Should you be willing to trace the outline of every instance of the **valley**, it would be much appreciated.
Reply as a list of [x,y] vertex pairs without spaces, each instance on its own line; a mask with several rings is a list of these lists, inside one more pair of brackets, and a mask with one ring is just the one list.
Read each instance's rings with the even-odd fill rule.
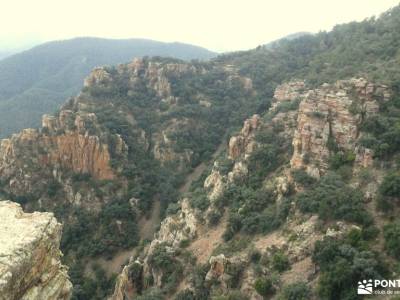
[[[0,142],[0,199],[0,211],[8,220],[0,231],[0,239],[7,234],[0,257],[8,257],[13,265],[0,261],[0,294],[0,299],[51,299],[172,300],[358,299],[357,282],[370,278],[396,279],[400,274],[398,264],[400,257],[400,117],[400,5],[378,17],[336,26],[331,31],[314,34],[300,34],[249,50],[216,55],[198,50],[207,56],[205,60],[183,60],[179,58],[137,55],[122,63],[93,67],[84,80],[77,78],[82,86],[53,114],[43,114],[41,127],[23,129]],[[21,227],[22,247],[9,236],[14,223]],[[23,282],[16,280],[14,269],[27,275]]]

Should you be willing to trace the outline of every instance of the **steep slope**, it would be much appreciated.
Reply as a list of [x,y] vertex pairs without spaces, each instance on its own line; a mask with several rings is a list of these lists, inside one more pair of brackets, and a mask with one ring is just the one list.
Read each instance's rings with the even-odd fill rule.
[[[184,176],[202,162],[207,160],[221,143],[226,130],[240,123],[249,112],[254,110],[263,102],[252,87],[250,79],[238,75],[235,69],[227,69],[211,63],[187,63],[179,60],[161,59],[136,59],[131,63],[114,67],[97,68],[86,78],[82,92],[76,97],[69,100],[55,116],[43,115],[41,130],[27,129],[1,142],[0,153],[1,192],[6,196],[22,204],[29,210],[52,210],[65,225],[62,246],[73,274],[72,281],[83,283],[82,265],[92,257],[103,255],[110,257],[117,251],[137,245],[140,239],[137,220],[150,215],[154,201],[159,201],[163,215],[169,203],[175,202]],[[245,103],[248,108],[239,110]],[[80,293],[94,293],[89,290]]]
[[38,213],[28,214],[23,212],[21,207],[17,204],[9,201],[0,201],[0,239],[1,243],[0,250],[0,299],[4,300],[21,299],[55,299],[70,299],[72,290],[72,286],[69,280],[66,267],[61,264],[60,260],[62,255],[59,249],[61,237],[61,226],[51,213]]
[[[279,42],[271,48],[263,48],[222,56],[208,62],[186,62],[174,59],[136,59],[125,65],[96,68],[87,78],[80,93],[66,102],[58,114],[43,116],[41,129],[26,129],[0,143],[0,192],[9,199],[22,203],[27,210],[51,210],[65,225],[61,244],[74,286],[74,297],[78,299],[104,298],[113,293],[113,280],[93,260],[112,258],[120,251],[134,248],[134,255],[118,278],[113,298],[158,299],[257,299],[272,297],[287,299],[355,299],[357,281],[367,278],[396,278],[399,272],[395,267],[400,255],[399,193],[400,189],[399,161],[400,139],[399,68],[398,51],[400,10],[399,6],[379,18],[339,26],[331,32]],[[162,221],[153,241],[146,241],[139,227],[159,209]]]
[[331,32],[321,32],[317,34],[301,36],[291,40],[281,40],[272,47],[259,47],[253,50],[227,54],[219,56],[216,60],[226,64],[231,64],[237,66],[241,74],[252,78],[255,87],[268,92],[267,96],[271,97],[277,85],[295,78],[300,78],[305,80],[314,87],[327,83],[333,83],[339,80],[352,77],[367,77],[398,89],[399,75],[399,47],[400,35],[397,29],[400,23],[400,6],[395,7],[384,13],[378,18],[368,18],[361,22],[354,22],[347,24],[336,25]]
[[134,57],[151,56],[161,56],[174,57],[182,59],[208,59],[216,55],[214,53],[203,48],[179,43],[164,43],[150,40],[138,39],[117,40],[94,38],[78,38],[70,40],[51,42],[37,46],[31,49],[4,59],[0,63],[0,136],[5,137],[24,128],[39,126],[41,114],[55,112],[67,97],[74,95],[81,89],[83,80],[95,66],[110,65],[127,62]]
[[[296,297],[340,299],[356,295],[355,282],[367,276],[381,276],[388,275],[384,265],[376,265],[384,255],[373,252],[384,250],[373,247],[379,231],[373,224],[373,218],[364,202],[379,198],[377,187],[380,182],[365,181],[361,174],[366,171],[380,173],[382,169],[373,164],[373,150],[360,145],[366,133],[361,130],[362,124],[379,113],[379,108],[392,101],[391,92],[387,87],[360,78],[339,81],[334,84],[325,84],[317,89],[309,89],[303,81],[290,82],[277,87],[272,107],[262,116],[255,115],[247,120],[239,133],[230,138],[227,153],[215,161],[212,170],[202,184],[192,186],[192,191],[181,200],[178,211],[166,217],[154,239],[142,254],[132,258],[119,276],[112,299],[141,299],[139,295],[152,295],[157,299],[213,299],[217,297],[237,297],[241,299],[264,299],[275,294],[286,299],[285,293],[298,293]],[[324,278],[333,274],[332,269],[339,267],[343,273],[347,268],[336,266],[335,258],[346,259],[351,276],[326,282]],[[324,251],[335,251],[331,262],[327,264]],[[351,271],[363,257],[370,263]],[[346,250],[353,253],[350,257],[346,257]],[[335,284],[341,285],[342,289],[337,291]]]

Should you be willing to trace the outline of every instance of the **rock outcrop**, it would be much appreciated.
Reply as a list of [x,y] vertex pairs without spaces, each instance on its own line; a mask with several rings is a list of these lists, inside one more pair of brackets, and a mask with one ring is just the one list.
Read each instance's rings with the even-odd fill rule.
[[[285,256],[293,269],[281,274],[284,280],[291,283],[299,281],[292,275],[303,272],[308,275],[303,279],[310,283],[319,275],[311,258],[316,242],[328,236],[340,238],[351,230],[360,228],[350,223],[338,221],[324,231],[319,230],[322,224],[318,216],[300,213],[295,201],[287,204],[288,194],[302,191],[302,187],[296,186],[292,169],[303,168],[311,175],[318,178],[326,172],[332,155],[348,151],[354,153],[354,166],[371,166],[373,157],[372,150],[361,147],[358,142],[362,134],[359,129],[365,118],[378,113],[379,105],[390,97],[390,92],[386,86],[372,84],[364,79],[341,80],[334,84],[325,84],[317,89],[308,90],[305,82],[297,81],[286,83],[276,89],[272,106],[262,117],[255,115],[245,121],[242,129],[229,140],[226,156],[217,158],[203,184],[203,189],[208,199],[208,208],[203,211],[190,207],[188,198],[181,201],[181,209],[175,214],[167,217],[162,223],[159,231],[142,258],[145,276],[152,278],[155,286],[162,288],[161,283],[162,273],[149,267],[148,258],[155,247],[162,245],[171,256],[189,249],[198,260],[198,264],[208,261],[207,273],[203,275],[204,285],[214,294],[228,294],[232,289],[232,279],[237,284],[235,288],[251,299],[263,299],[254,289],[254,281],[263,274],[267,276],[273,271],[272,260],[277,251]],[[226,221],[228,206],[220,207],[225,192],[231,187],[245,186],[246,180],[254,170],[252,155],[262,153],[260,150],[272,145],[280,147],[282,164],[262,178],[262,189],[274,195],[275,206],[287,205],[288,214],[281,227],[272,232],[249,238],[249,246],[233,252],[218,245],[226,245],[222,240],[224,230],[229,233]],[[262,255],[265,264],[256,271],[249,262],[249,251],[252,247]],[[125,268],[117,284],[115,294],[121,295],[131,288]],[[177,286],[178,291],[195,289],[190,280],[186,277]],[[210,231],[221,231],[216,243],[205,241],[209,237],[216,237]],[[201,245],[201,249],[207,249],[205,256],[200,260],[199,251],[192,251]],[[246,210],[245,203],[237,209],[238,215]],[[191,269],[185,265],[185,272],[190,273]],[[335,145],[335,149],[330,149],[330,143]],[[290,149],[290,144],[294,146],[293,153]],[[166,134],[164,141],[169,142]]]
[[231,137],[229,144],[228,152],[229,158],[233,159],[237,159],[240,155],[247,155],[253,151],[255,146],[254,136],[256,131],[261,124],[259,115],[255,115],[245,121],[242,129],[239,135]]
[[297,125],[293,140],[294,152],[291,161],[292,168],[305,168],[311,176],[319,177],[327,168],[330,155],[333,151],[332,147],[342,151],[351,151],[357,154],[356,160],[365,167],[371,165],[372,161],[372,157],[371,150],[357,147],[357,141],[360,137],[359,126],[364,119],[369,116],[377,113],[379,108],[379,102],[386,101],[390,96],[390,92],[386,86],[372,84],[363,78],[339,81],[335,84],[325,84],[320,88],[305,92],[300,103],[298,112]]
[[71,295],[72,284],[70,283],[66,267],[61,264],[60,259],[62,255],[59,249],[62,226],[54,217],[51,213],[24,213],[18,204],[8,201],[0,201],[0,299],[5,300],[18,300],[23,299],[28,300],[36,300],[69,299]]
[[276,110],[276,109],[281,103],[286,102],[300,100],[304,97],[303,93],[306,87],[304,81],[292,81],[280,85],[275,89],[274,96],[274,100],[271,107],[271,110]]

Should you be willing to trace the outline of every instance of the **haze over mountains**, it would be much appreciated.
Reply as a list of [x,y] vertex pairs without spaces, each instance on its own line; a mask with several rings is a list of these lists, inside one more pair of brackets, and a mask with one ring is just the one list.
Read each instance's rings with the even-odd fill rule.
[[28,127],[37,127],[40,123],[41,115],[55,111],[66,98],[75,94],[80,90],[84,78],[95,66],[110,65],[131,61],[134,57],[151,56],[159,56],[172,57],[186,60],[197,59],[208,59],[216,55],[215,53],[203,48],[183,43],[166,43],[143,39],[128,39],[122,40],[94,38],[77,38],[69,40],[50,42],[37,46],[31,49],[4,59],[0,61],[0,137],[5,137],[12,133]]
[[[94,68],[85,79],[81,90],[52,115],[44,115],[39,129],[25,129],[0,143],[0,199],[16,202],[0,201],[0,299],[147,300],[253,300],[358,299],[357,284],[367,278],[398,279],[400,275],[400,33],[400,5],[375,18],[335,26],[332,31],[291,37],[250,50],[220,55],[210,60],[192,61],[161,57],[128,58],[128,63]],[[46,73],[67,70],[48,82],[73,85],[72,74],[100,54],[96,47],[89,55],[76,55],[73,60],[47,57],[38,62],[31,56],[17,75],[23,79],[14,88],[10,80],[5,90],[11,97]],[[39,72],[27,72],[33,68],[45,67]],[[64,86],[56,85],[55,91],[63,92]],[[51,222],[47,230],[38,225]]]

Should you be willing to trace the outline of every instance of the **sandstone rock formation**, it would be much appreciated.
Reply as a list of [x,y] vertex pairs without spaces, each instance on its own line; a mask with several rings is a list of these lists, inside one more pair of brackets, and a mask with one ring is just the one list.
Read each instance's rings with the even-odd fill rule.
[[303,99],[300,103],[297,121],[297,126],[293,141],[294,153],[290,163],[293,168],[305,167],[311,176],[319,177],[327,167],[328,160],[332,149],[329,149],[329,144],[333,145],[342,151],[352,151],[358,154],[356,160],[365,167],[371,165],[372,161],[372,157],[371,150],[357,147],[357,139],[360,137],[359,126],[364,118],[378,112],[379,102],[385,101],[390,97],[390,92],[386,86],[372,84],[363,78],[339,81],[335,84],[324,84],[321,88],[307,91],[301,98]]
[[228,152],[229,158],[233,159],[237,159],[241,155],[247,155],[253,150],[255,146],[254,135],[256,131],[260,125],[260,119],[259,115],[255,115],[246,120],[242,129],[239,135],[232,137],[229,142],[229,148]]
[[302,92],[305,90],[306,86],[304,82],[305,81],[289,81],[291,82],[284,83],[280,85],[275,89],[274,96],[274,100],[271,107],[271,110],[276,110],[277,106],[283,102],[301,100],[303,96]]
[[18,204],[8,201],[0,201],[0,299],[5,300],[17,300],[21,299],[30,300],[36,300],[69,299],[71,295],[72,284],[70,283],[66,267],[61,264],[60,259],[62,255],[59,249],[62,227],[53,216],[51,213],[24,213]]
[[[335,84],[326,84],[317,89],[309,90],[303,81],[290,82],[279,86],[276,90],[272,107],[263,117],[255,115],[245,121],[242,129],[229,140],[225,161],[218,157],[204,182],[203,187],[209,202],[208,208],[203,212],[190,207],[188,198],[181,201],[181,210],[163,221],[159,231],[144,256],[144,273],[153,278],[155,285],[160,287],[161,272],[150,268],[146,261],[154,248],[162,243],[169,253],[181,252],[181,242],[193,243],[188,247],[198,259],[200,254],[192,249],[201,243],[201,249],[207,249],[206,258],[202,257],[202,262],[209,261],[209,269],[203,279],[208,289],[216,294],[229,292],[231,279],[235,278],[239,284],[235,288],[251,299],[262,299],[254,289],[254,280],[262,274],[267,275],[273,271],[270,266],[262,266],[256,273],[249,263],[248,252],[242,251],[212,255],[218,243],[207,242],[204,235],[211,231],[222,231],[226,229],[227,207],[221,208],[215,205],[230,185],[241,186],[252,173],[251,159],[253,154],[264,146],[262,138],[264,133],[282,139],[283,149],[289,149],[290,144],[294,145],[293,153],[289,150],[284,155],[283,163],[280,168],[273,170],[262,182],[263,188],[274,193],[276,206],[281,205],[287,198],[288,193],[298,191],[291,174],[293,169],[304,168],[313,176],[319,177],[327,170],[329,158],[335,153],[329,149],[328,140],[333,140],[339,151],[351,151],[356,155],[354,166],[370,166],[373,158],[372,150],[359,147],[358,142],[362,134],[358,128],[364,118],[377,113],[379,103],[387,100],[391,95],[387,87],[370,83],[364,79],[341,80]],[[327,236],[340,237],[357,227],[349,223],[338,222],[332,223],[337,230],[329,228],[324,233],[317,228],[321,225],[319,218],[315,215],[302,214],[296,207],[296,203],[292,202],[289,207],[290,211],[281,229],[256,237],[248,243],[270,260],[275,250],[282,251],[294,268],[281,276],[288,282],[296,282],[293,272],[298,272],[297,268],[302,268],[307,281],[314,280],[317,272],[311,258],[315,243]],[[116,295],[129,290],[129,283],[123,271],[116,287]],[[203,217],[214,213],[220,216],[216,226]],[[185,278],[178,287],[182,289],[194,289],[189,280]],[[234,276],[230,272],[239,270]]]

